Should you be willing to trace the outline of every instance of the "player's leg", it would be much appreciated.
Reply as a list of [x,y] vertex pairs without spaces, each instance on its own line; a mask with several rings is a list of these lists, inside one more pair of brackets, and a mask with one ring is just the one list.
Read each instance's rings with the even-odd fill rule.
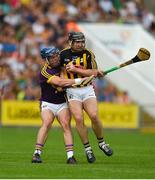
[[32,159],[32,163],[41,163],[42,161],[40,157],[41,153],[42,153],[42,149],[45,143],[48,133],[49,129],[50,129],[51,125],[53,122],[55,117],[51,110],[47,109],[43,109],[45,110],[42,110],[41,114],[42,120],[42,125],[39,130],[37,136],[37,140],[36,142],[34,154]]
[[85,154],[86,152],[87,159],[89,163],[93,163],[95,160],[94,153],[93,155],[92,149],[89,143],[88,137],[88,133],[87,128],[84,123],[83,110],[83,106],[82,102],[76,100],[72,100],[70,101],[69,102],[69,107],[72,114],[75,120],[76,124],[76,128],[83,144],[85,149]]
[[92,127],[95,133],[96,137],[103,137],[103,128],[101,122],[99,120],[98,115],[98,111],[96,98],[90,98],[86,100],[82,103],[84,104],[84,109],[87,113],[90,119],[91,119]]
[[74,157],[73,146],[73,140],[71,128],[71,116],[68,108],[65,108],[60,111],[59,112],[57,116],[57,118],[64,132],[64,137],[65,147],[67,155],[67,163],[70,164],[76,164],[76,161]]
[[103,138],[103,127],[101,121],[99,120],[98,113],[97,101],[95,97],[93,98],[94,97],[86,99],[83,103],[84,107],[84,109],[87,113],[89,117],[91,120],[93,130],[98,140],[99,146],[99,147],[107,156],[111,156],[113,153],[112,149],[107,145],[109,144],[106,144]]

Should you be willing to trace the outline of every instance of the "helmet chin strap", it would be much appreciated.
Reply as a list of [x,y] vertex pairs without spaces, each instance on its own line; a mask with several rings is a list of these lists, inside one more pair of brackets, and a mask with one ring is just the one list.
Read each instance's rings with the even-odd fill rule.
[[46,62],[49,66],[49,61],[47,57],[46,60]]
[[74,41],[69,41],[69,46],[71,47],[73,42]]

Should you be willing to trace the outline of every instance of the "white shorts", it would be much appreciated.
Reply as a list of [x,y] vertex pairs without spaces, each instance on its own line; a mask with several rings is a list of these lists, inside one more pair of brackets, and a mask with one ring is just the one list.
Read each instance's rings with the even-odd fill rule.
[[66,93],[67,93],[67,97],[68,101],[76,100],[82,102],[83,102],[88,99],[91,98],[96,98],[95,92],[93,86],[91,85],[89,86],[82,87],[76,88],[67,88]]
[[43,101],[41,103],[41,111],[45,110],[43,109],[48,109],[52,111],[55,117],[56,116],[60,113],[60,111],[66,108],[68,108],[68,107],[67,103],[56,104],[50,103]]

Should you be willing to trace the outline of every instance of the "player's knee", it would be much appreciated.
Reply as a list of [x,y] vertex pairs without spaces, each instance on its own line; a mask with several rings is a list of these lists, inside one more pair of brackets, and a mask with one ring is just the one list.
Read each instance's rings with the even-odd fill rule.
[[79,120],[77,117],[76,122],[76,128],[79,129],[84,128],[85,124],[84,126],[84,122],[83,118],[79,117]]
[[92,122],[94,122],[94,123],[98,121],[98,117],[97,113],[92,113],[88,116],[91,118]]
[[42,126],[43,128],[50,129],[51,127],[51,122],[50,121],[48,122],[44,122]]
[[62,127],[64,131],[66,130],[70,130],[70,123],[66,121],[62,122]]
[[79,115],[77,115],[75,116],[76,124],[82,124],[83,122],[83,117]]

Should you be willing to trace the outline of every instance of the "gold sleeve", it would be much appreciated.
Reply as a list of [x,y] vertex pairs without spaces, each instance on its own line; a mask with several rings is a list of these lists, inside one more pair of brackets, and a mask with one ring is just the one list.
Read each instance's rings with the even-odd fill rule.
[[47,83],[50,83],[51,79],[52,79],[57,76],[54,75],[50,77],[49,77],[47,81]]

